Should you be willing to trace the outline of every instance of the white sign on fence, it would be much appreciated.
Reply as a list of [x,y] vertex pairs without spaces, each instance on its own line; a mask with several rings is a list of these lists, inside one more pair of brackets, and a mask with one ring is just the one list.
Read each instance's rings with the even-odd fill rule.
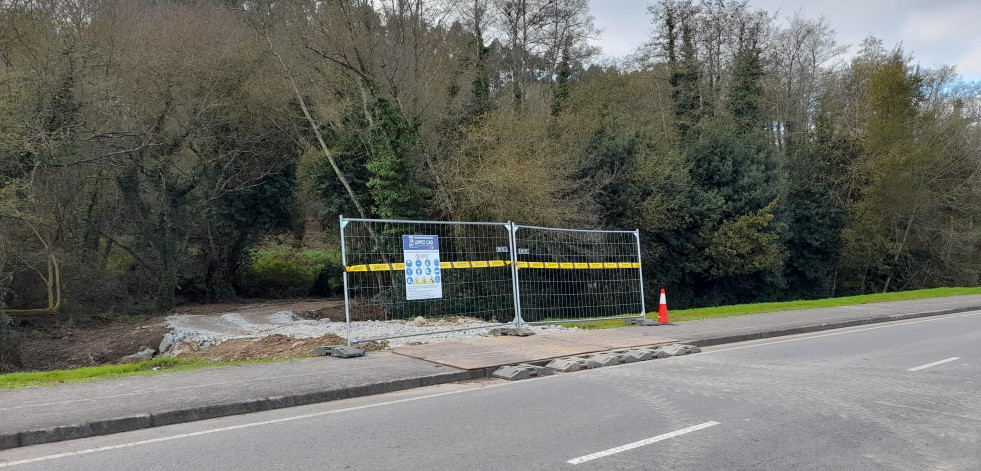
[[437,235],[403,235],[403,245],[405,264],[405,275],[407,300],[413,300],[442,298],[442,275],[440,267],[440,261],[438,239]]

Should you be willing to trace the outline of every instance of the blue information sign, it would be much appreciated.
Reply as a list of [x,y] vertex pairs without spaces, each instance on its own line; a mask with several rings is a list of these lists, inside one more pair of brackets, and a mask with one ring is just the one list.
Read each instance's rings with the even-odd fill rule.
[[[406,294],[407,300],[414,300],[442,298],[442,286],[440,274],[438,235],[403,235],[403,247],[406,270]],[[425,275],[423,275],[423,268],[425,264]]]

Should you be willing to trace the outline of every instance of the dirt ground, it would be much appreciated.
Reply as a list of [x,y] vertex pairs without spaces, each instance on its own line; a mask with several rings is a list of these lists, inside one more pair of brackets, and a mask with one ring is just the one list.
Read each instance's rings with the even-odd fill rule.
[[[100,318],[86,320],[52,317],[24,320],[18,329],[23,339],[19,369],[26,371],[42,371],[117,363],[123,357],[136,353],[143,346],[157,348],[169,329],[165,323],[163,315],[152,319]],[[346,340],[335,335],[327,335],[319,338],[295,339],[282,335],[273,335],[260,339],[239,339],[226,341],[216,346],[197,350],[189,348],[182,354],[223,361],[232,361],[254,359],[279,359],[311,355],[313,347],[343,344]],[[271,301],[264,300],[255,302],[180,306],[171,313],[187,314],[218,315],[230,312],[245,313],[272,313],[291,310],[300,317],[316,320],[328,318],[332,321],[344,321],[344,300],[293,300]],[[372,345],[365,349],[380,349],[384,346]]]
[[[218,345],[194,352],[188,352],[181,355],[199,357],[215,361],[238,361],[254,359],[282,359],[309,356],[314,348],[322,346],[346,344],[346,340],[339,336],[331,334],[315,338],[298,339],[279,334],[275,334],[259,339],[235,339],[226,341]],[[372,343],[360,345],[367,351],[371,351],[383,349],[384,345]]]
[[123,357],[137,352],[141,346],[156,348],[169,330],[161,318],[150,320],[121,319],[117,320],[95,320],[82,323],[71,319],[51,319],[22,330],[25,339],[21,348],[21,369],[29,371],[42,371],[58,369],[66,369],[115,363]]

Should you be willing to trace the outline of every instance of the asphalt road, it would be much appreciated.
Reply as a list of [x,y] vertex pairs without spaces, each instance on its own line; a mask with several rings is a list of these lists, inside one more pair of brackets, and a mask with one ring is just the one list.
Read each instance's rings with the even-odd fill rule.
[[981,460],[981,311],[710,348],[699,354],[515,382],[483,380],[328,403],[9,450],[0,452],[0,470],[225,469],[365,469],[369,470],[498,469],[585,469],[757,470],[822,469],[851,470],[904,469],[978,470]]

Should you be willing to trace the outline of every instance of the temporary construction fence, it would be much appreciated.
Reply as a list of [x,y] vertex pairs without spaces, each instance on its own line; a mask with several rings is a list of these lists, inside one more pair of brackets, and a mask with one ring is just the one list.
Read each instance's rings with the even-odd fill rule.
[[643,285],[638,232],[561,229],[513,225],[513,232],[517,250],[514,258],[518,269],[518,294],[516,299],[522,321],[532,323],[582,321],[622,317],[636,317],[644,312]]
[[[561,323],[611,318],[639,317],[645,314],[639,232],[560,229],[517,225],[513,223],[414,221],[342,218],[340,226],[348,343],[355,343],[455,331],[453,317],[476,318],[485,321],[480,327],[510,324]],[[354,331],[352,322],[402,320],[403,330],[396,335],[376,336],[370,330]],[[411,321],[417,318],[444,320],[442,330],[420,332]]]

